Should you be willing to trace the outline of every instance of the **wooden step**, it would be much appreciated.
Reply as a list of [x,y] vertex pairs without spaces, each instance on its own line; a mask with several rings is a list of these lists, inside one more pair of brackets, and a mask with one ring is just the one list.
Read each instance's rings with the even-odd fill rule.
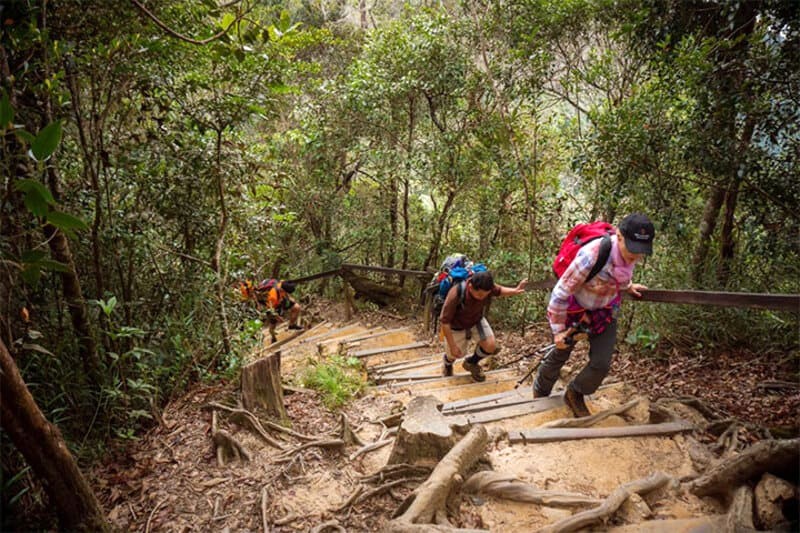
[[533,400],[512,405],[507,405],[482,411],[469,413],[454,413],[446,415],[446,418],[451,418],[459,423],[470,424],[468,425],[480,424],[547,411],[556,408],[563,407],[564,403],[562,398],[558,396],[550,396],[550,397]]
[[[494,394],[481,397],[476,397],[447,403],[442,408],[442,412],[446,414],[465,413],[482,411],[495,408],[545,400],[546,398],[533,399],[531,387],[521,385],[519,388],[501,393]],[[598,391],[608,389],[620,385],[617,383],[601,385]],[[550,394],[549,398],[563,398],[564,390]]]
[[[430,395],[435,397],[444,404],[457,399],[468,397],[476,397],[487,394],[487,390],[492,393],[512,388],[517,378],[513,375],[502,379],[494,379],[490,377],[484,382],[473,382],[470,375],[465,375],[465,381],[460,384],[430,388],[424,391],[414,391],[415,396],[424,395]],[[403,391],[406,389],[400,389],[401,393],[396,396],[398,400],[405,402],[412,398]]]
[[695,426],[685,421],[679,421],[656,424],[650,424],[626,426],[593,428],[551,428],[516,431],[509,431],[508,435],[510,443],[542,443],[569,440],[604,438],[617,438],[647,436],[664,436],[693,430]]
[[[378,386],[376,389],[389,391],[400,388],[413,389],[419,395],[425,395],[425,389],[429,389],[453,386],[454,385],[465,385],[475,383],[472,379],[470,374],[457,374],[450,377],[440,377],[411,382],[407,381],[403,382],[395,381],[388,384]],[[486,372],[487,381],[500,381],[512,376],[517,376],[516,371],[512,369],[500,369]]]
[[430,346],[427,342],[418,341],[410,344],[392,346],[349,352],[349,355],[354,357],[361,358],[379,354],[388,353],[406,350],[410,350]]
[[410,331],[401,329],[370,338],[346,343],[346,345],[351,351],[360,350],[365,350],[379,348],[392,345],[400,345],[413,343],[420,340]]
[[329,338],[337,335],[341,335],[343,336],[352,332],[352,330],[358,327],[362,327],[356,323],[352,323],[336,329],[303,339],[302,344],[320,340],[324,338]]
[[344,342],[349,343],[362,342],[368,340],[392,334],[411,331],[406,327],[399,328],[381,331],[366,335],[349,339]]
[[325,346],[334,343],[338,345],[343,344],[347,344],[351,339],[355,339],[360,338],[367,334],[371,332],[374,333],[376,330],[376,328],[369,328],[363,327],[362,331],[358,331],[342,337],[337,337],[326,339],[322,339],[317,343],[321,346]]
[[441,362],[441,354],[435,355],[426,355],[421,357],[403,361],[394,362],[378,365],[371,366],[367,369],[370,373],[381,374],[389,373],[406,368],[413,368],[418,365],[428,364],[431,362]]

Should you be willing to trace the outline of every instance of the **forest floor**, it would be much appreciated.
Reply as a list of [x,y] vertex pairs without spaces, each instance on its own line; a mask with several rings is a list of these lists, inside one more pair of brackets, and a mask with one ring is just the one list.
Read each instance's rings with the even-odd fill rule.
[[[340,450],[321,447],[287,455],[266,445],[244,430],[235,435],[246,448],[259,450],[250,462],[218,466],[212,444],[209,412],[201,407],[209,402],[236,403],[234,383],[201,384],[164,408],[161,423],[125,449],[116,452],[91,472],[90,479],[115,528],[128,531],[260,531],[265,516],[272,531],[308,531],[330,520],[349,531],[380,531],[413,487],[401,483],[337,512],[356,486],[385,463],[391,446],[353,458]],[[592,399],[594,407],[623,402],[635,395],[656,399],[685,396],[697,397],[722,418],[735,418],[747,423],[737,435],[742,447],[760,438],[748,427],[782,427],[792,436],[797,436],[800,419],[800,391],[795,387],[797,367],[788,361],[781,365],[755,358],[751,353],[672,353],[661,357],[636,355],[622,343],[609,377],[626,384]],[[686,442],[680,435],[670,438],[598,440],[537,445],[535,456],[524,446],[495,445],[490,456],[493,469],[525,473],[530,480],[561,490],[576,491],[601,497],[622,483],[661,469],[677,477],[692,473]],[[450,518],[460,527],[520,530],[540,527],[571,513],[562,509],[541,511],[531,517],[530,504],[484,505],[480,497],[462,499],[458,513]],[[334,435],[339,431],[341,414],[325,408],[318,393],[305,390],[286,394],[285,402],[294,432],[319,437]],[[366,443],[381,438],[380,428],[369,422],[395,408],[396,397],[372,389],[342,410]],[[544,326],[520,334],[495,329],[502,350],[493,363],[496,368],[550,342]],[[405,326],[424,338],[418,319],[392,311],[370,311],[356,317],[361,323],[390,329]],[[720,513],[712,504],[694,498],[659,508],[655,516],[684,517]],[[318,301],[308,307],[310,317],[340,323],[345,313],[339,304]],[[565,407],[540,414],[535,425],[568,415]],[[586,348],[579,348],[569,363],[578,370],[586,360]],[[521,374],[530,363],[528,359],[515,363]]]

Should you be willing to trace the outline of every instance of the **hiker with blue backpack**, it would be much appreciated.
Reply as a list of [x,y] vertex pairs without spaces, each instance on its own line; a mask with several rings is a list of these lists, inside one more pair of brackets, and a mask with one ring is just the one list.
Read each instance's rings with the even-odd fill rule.
[[604,222],[576,225],[564,240],[553,266],[558,281],[552,291],[547,310],[548,319],[554,338],[555,348],[542,361],[533,385],[533,398],[549,396],[561,369],[568,359],[574,347],[573,336],[576,330],[588,330],[589,350],[589,362],[567,386],[564,396],[564,401],[576,417],[590,416],[590,412],[585,404],[584,396],[594,393],[609,372],[616,341],[617,323],[616,319],[621,302],[622,290],[638,298],[647,287],[632,282],[633,271],[636,264],[651,253],[655,227],[646,215],[636,213],[626,216],[617,227]]
[[477,342],[474,353],[463,361],[464,370],[469,371],[474,381],[481,382],[486,379],[480,364],[480,360],[496,353],[496,342],[494,334],[484,314],[485,309],[492,297],[505,297],[524,293],[528,279],[521,280],[516,287],[508,287],[496,284],[491,273],[481,264],[470,265],[469,270],[461,271],[452,268],[448,279],[451,283],[446,293],[439,317],[442,335],[445,341],[445,353],[443,359],[443,377],[453,376],[453,363],[466,354],[471,339],[475,337]]

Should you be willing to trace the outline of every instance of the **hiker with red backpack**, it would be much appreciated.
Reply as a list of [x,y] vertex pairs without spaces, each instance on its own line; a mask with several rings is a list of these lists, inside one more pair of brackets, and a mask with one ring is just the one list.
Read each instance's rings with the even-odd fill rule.
[[473,273],[467,278],[452,285],[448,290],[439,318],[442,333],[445,340],[445,353],[443,359],[443,377],[453,376],[453,363],[467,352],[468,345],[473,336],[477,336],[477,343],[474,353],[462,362],[464,369],[470,372],[474,381],[481,382],[486,379],[480,364],[480,360],[496,353],[496,342],[494,334],[484,314],[484,310],[492,297],[505,297],[524,293],[528,279],[521,280],[515,288],[495,284],[491,273],[487,269]]
[[584,401],[584,396],[595,392],[609,371],[616,341],[617,324],[616,319],[620,304],[622,290],[638,298],[647,287],[632,282],[634,266],[653,251],[654,226],[646,215],[635,213],[624,218],[616,229],[605,221],[578,225],[571,230],[563,242],[553,268],[559,279],[551,294],[547,311],[548,318],[556,346],[542,362],[533,385],[533,398],[548,397],[574,346],[573,335],[577,329],[588,329],[589,351],[589,362],[567,386],[564,396],[565,402],[577,418],[591,415]]
[[277,324],[284,321],[284,316],[289,312],[289,321],[288,330],[300,330],[304,329],[297,323],[302,307],[290,296],[297,286],[293,282],[269,278],[255,285],[250,280],[240,283],[240,289],[243,300],[253,301],[257,309],[263,309],[267,312],[271,342],[277,342],[276,331]]

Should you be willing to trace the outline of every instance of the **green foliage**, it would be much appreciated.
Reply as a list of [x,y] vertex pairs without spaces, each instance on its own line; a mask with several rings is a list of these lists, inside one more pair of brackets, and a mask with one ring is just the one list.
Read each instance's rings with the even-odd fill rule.
[[633,346],[637,346],[649,351],[653,351],[657,348],[660,337],[660,333],[649,330],[642,326],[639,326],[636,330],[629,332],[625,340],[629,344]]
[[[253,310],[219,298],[217,287],[245,277],[296,277],[338,267],[344,262],[429,268],[456,250],[488,263],[501,283],[545,279],[560,238],[572,224],[594,218],[617,220],[633,209],[651,213],[658,230],[655,255],[636,271],[637,280],[656,288],[706,288],[795,293],[800,290],[797,143],[797,15],[776,2],[711,3],[700,8],[675,1],[548,0],[431,6],[429,2],[373,4],[376,27],[364,30],[342,2],[252,2],[245,18],[213,1],[154,2],[162,21],[199,40],[226,29],[225,35],[200,47],[172,37],[135,10],[100,1],[83,10],[75,2],[35,2],[8,7],[2,40],[11,73],[0,92],[0,145],[4,175],[10,177],[2,209],[0,259],[11,274],[3,279],[4,341],[15,350],[36,400],[84,457],[99,449],[109,436],[131,440],[163,403],[196,381],[235,376],[246,354],[259,343],[263,323]],[[647,304],[626,305],[635,346],[647,353],[671,346],[696,349],[748,346],[779,351],[796,335],[797,317],[765,312]],[[107,386],[99,392],[87,388],[80,342],[73,330],[60,274],[74,274],[52,257],[43,229],[48,222],[66,233],[82,295],[87,299]],[[546,292],[494,301],[490,320],[498,326],[518,327],[545,320]],[[357,371],[342,360],[315,366],[316,380],[336,406],[358,390]],[[717,189],[726,194],[708,235],[701,235],[706,207]],[[300,290],[341,297],[339,279],[305,284]],[[221,308],[229,321],[229,353],[223,349]],[[18,318],[22,307],[30,311],[30,324]]]
[[366,381],[363,374],[360,361],[356,358],[351,357],[331,356],[325,361],[320,362],[314,361],[306,370],[301,379],[302,386],[314,389],[322,393],[323,397],[323,403],[329,408],[334,409],[342,406],[363,391],[366,386]]

